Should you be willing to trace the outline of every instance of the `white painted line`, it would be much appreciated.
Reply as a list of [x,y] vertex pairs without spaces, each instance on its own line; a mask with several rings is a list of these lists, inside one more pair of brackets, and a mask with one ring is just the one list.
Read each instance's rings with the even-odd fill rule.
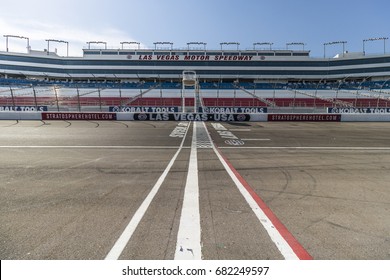
[[169,136],[174,138],[176,137],[183,138],[187,129],[188,125],[188,122],[180,122],[174,129],[170,134]]
[[[176,149],[180,148],[185,149],[192,148],[188,146],[124,146],[74,146],[76,145],[69,146],[65,145],[49,146],[41,146],[33,145],[35,146],[19,145],[1,145],[0,149],[19,149],[17,148],[26,149]],[[306,150],[390,150],[390,147],[305,147],[299,146],[297,147],[291,146],[292,147],[284,146],[237,146],[233,147],[229,146],[219,147],[219,149],[281,149],[287,150],[291,149]],[[251,139],[240,139],[242,140],[251,141]],[[259,141],[262,139],[255,139]],[[264,138],[263,141],[267,141]]]
[[193,133],[189,164],[187,178],[184,195],[182,210],[177,238],[175,254],[174,260],[201,260],[202,256],[201,251],[201,234],[200,221],[199,198],[198,172],[197,153],[197,126],[200,126],[199,122],[193,122]]
[[271,139],[266,138],[262,139],[260,138],[256,139],[242,138],[241,139],[241,140],[246,141],[270,141]]
[[390,147],[289,147],[285,146],[283,147],[279,147],[269,146],[271,147],[263,146],[258,146],[254,147],[246,146],[233,147],[229,146],[224,146],[226,147],[219,147],[219,149],[263,149],[267,150],[271,149],[288,150],[295,150],[293,149],[300,150],[390,150]]
[[239,132],[248,132],[252,130],[250,129],[229,129],[230,131]]
[[11,145],[3,146],[5,145],[1,146],[0,145],[0,149],[13,149],[17,148],[30,149],[176,149],[180,147],[176,146],[87,146],[79,145],[81,146],[69,145],[43,146],[33,145],[29,146],[25,145]]
[[[224,167],[227,172],[235,184],[260,222],[268,233],[271,239],[285,259],[292,259],[297,260],[299,258],[289,244],[283,237],[279,231],[278,231],[273,223],[264,212],[259,205],[244,186],[242,182],[238,179],[236,175],[233,171],[229,166],[223,157],[213,143],[213,149],[215,153]],[[204,122],[202,122],[205,128],[206,129]],[[211,138],[209,134],[210,142]]]
[[174,163],[177,157],[182,149],[188,131],[189,126],[188,126],[185,134],[180,145],[180,146],[175,154],[172,158],[162,174],[159,178],[150,192],[136,212],[129,223],[108,254],[105,258],[107,260],[117,260],[120,256],[133,234],[139,223],[143,217],[147,210],[153,199],[157,193],[170,170]]
[[218,131],[218,130],[222,130],[225,131],[228,129],[226,128],[221,124],[219,123],[211,123],[211,124],[214,128],[214,129]]

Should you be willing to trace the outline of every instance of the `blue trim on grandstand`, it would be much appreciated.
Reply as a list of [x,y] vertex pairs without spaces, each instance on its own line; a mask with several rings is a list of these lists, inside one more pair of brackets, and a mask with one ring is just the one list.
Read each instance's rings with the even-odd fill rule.
[[176,66],[180,67],[187,66],[207,66],[230,67],[253,67],[251,66],[266,67],[326,67],[349,66],[390,63],[390,55],[382,56],[345,59],[329,59],[293,60],[273,61],[271,60],[259,61],[189,61],[185,62],[181,61],[154,61],[128,60],[124,59],[112,60],[84,58],[65,58],[39,57],[23,55],[24,56],[2,53],[4,54],[0,54],[0,61],[18,62],[42,64],[49,64],[61,66],[127,66]]
[[179,78],[183,70],[193,69],[201,78],[216,78],[235,77],[254,79],[260,78],[267,79],[294,78],[298,77],[302,79],[341,78],[351,76],[365,78],[369,76],[379,76],[383,77],[390,76],[390,55],[374,56],[366,56],[355,58],[321,59],[313,59],[306,57],[290,59],[287,57],[282,60],[221,61],[188,61],[132,60],[120,55],[88,56],[77,58],[67,58],[50,55],[46,57],[26,54],[14,54],[1,52],[0,57],[0,74],[19,75],[33,77],[70,78],[97,78],[93,75],[111,75],[113,79],[117,74],[121,78],[168,78]]
[[[359,68],[343,70],[291,70],[287,69],[283,70],[248,70],[244,69],[230,70],[219,69],[213,70],[196,70],[196,73],[201,76],[215,75],[216,76],[220,75],[239,76],[245,77],[246,76],[260,76],[264,75],[283,76],[289,77],[296,76],[307,76],[308,80],[312,76],[327,76],[336,75],[345,76],[351,74],[360,74],[365,77],[372,73],[390,72],[390,66],[385,67]],[[1,64],[0,65],[1,72],[13,71],[24,72],[29,72],[25,75],[33,75],[31,72],[36,72],[36,76],[42,76],[41,72],[51,76],[54,74],[69,74],[74,76],[80,74],[91,75],[90,78],[94,77],[90,74],[101,75],[105,74],[108,75],[130,75],[134,76],[141,75],[147,75],[150,77],[157,77],[160,75],[170,75],[175,78],[178,78],[182,73],[183,69],[173,70],[156,70],[152,68],[151,70],[141,69],[128,70],[110,69],[63,69],[44,67],[7,65]],[[155,65],[157,68],[159,65]],[[382,75],[388,75],[387,73]]]
[[[309,83],[298,82],[290,83],[285,83],[277,82],[273,83],[269,82],[258,83],[242,82],[237,83],[225,82],[200,82],[199,85],[202,90],[235,90],[240,87],[250,90],[282,90],[288,88],[293,89],[316,90],[342,89],[353,90],[358,90],[359,88],[382,89],[390,89],[390,80],[385,81],[381,81],[347,82],[337,81],[339,82]],[[148,89],[152,88],[163,89],[181,89],[182,85],[180,82],[170,82],[166,81],[161,83],[155,82],[126,82],[122,83],[105,81],[106,82],[77,82],[55,81],[45,81],[26,79],[8,79],[0,78],[0,86],[8,87],[10,85],[22,87],[41,86],[50,86],[57,85],[62,87],[77,88],[95,88],[134,89]]]

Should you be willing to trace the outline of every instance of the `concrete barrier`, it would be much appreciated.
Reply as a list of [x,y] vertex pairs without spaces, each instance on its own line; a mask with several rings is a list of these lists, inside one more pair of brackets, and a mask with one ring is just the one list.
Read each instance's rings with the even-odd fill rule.
[[14,111],[11,111],[7,112],[0,112],[0,120],[42,120],[42,117],[41,112],[26,112]]
[[117,120],[120,121],[134,121],[134,113],[120,112],[115,114],[117,114]]
[[[245,121],[256,122],[265,122],[273,120],[274,121],[292,121],[290,122],[299,121],[330,121],[353,122],[390,122],[390,114],[321,114],[245,114],[251,117]],[[201,116],[196,119],[193,114],[188,114],[176,113],[173,118],[169,116],[161,114],[152,114],[146,113],[142,114],[140,119],[140,114],[121,112],[117,114],[117,120],[123,121],[146,120],[150,120],[151,116],[153,121],[176,120],[182,121],[183,120],[202,120]],[[231,121],[230,114],[217,114],[220,116],[215,119],[222,121]],[[324,118],[325,115],[332,116],[334,118]],[[212,121],[214,121],[213,117]]]
[[390,122],[390,114],[342,114],[341,117],[341,121],[344,122]]

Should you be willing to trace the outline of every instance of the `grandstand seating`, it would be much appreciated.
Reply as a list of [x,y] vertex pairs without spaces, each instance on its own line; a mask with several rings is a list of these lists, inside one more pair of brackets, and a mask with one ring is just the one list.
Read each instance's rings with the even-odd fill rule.
[[229,107],[233,106],[246,107],[267,107],[267,105],[257,99],[253,98],[203,98],[203,102],[204,106],[212,107],[216,106]]
[[[235,83],[229,82],[225,82],[221,80],[220,82],[200,82],[199,84],[201,89],[233,89],[237,87],[243,87],[249,90],[267,90],[291,88],[292,89],[310,89],[314,90],[319,89],[357,89],[357,87],[371,89],[390,89],[390,80],[382,81],[366,81],[362,82],[354,81],[320,82],[292,82],[284,83],[276,81],[277,82],[260,82],[256,83],[242,82]],[[178,82],[163,81],[161,82],[156,81],[152,82],[134,82],[92,81],[50,81],[40,80],[5,78],[0,78],[0,86],[18,85],[21,86],[52,86],[56,85],[60,87],[73,88],[105,88],[120,89],[147,89],[158,86],[159,88],[166,89],[180,89],[182,85]]]
[[[372,81],[302,82],[288,83],[274,82],[255,83],[243,82],[238,83],[222,82],[200,82],[200,93],[204,106],[218,106],[229,107],[233,106],[250,107],[279,107],[316,108],[339,107],[342,101],[348,103],[354,107],[390,107],[390,81]],[[0,81],[0,106],[49,106],[51,110],[64,109],[77,110],[82,106],[99,106],[100,108],[108,106],[181,106],[181,83],[167,81],[161,82],[98,82],[44,81],[21,79],[2,79]],[[193,93],[186,93],[185,106],[194,106]]]

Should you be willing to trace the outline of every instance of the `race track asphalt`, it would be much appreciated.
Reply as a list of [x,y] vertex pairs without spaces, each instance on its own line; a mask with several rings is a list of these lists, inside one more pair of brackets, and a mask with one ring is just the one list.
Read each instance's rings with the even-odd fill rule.
[[[105,259],[160,179],[161,185],[142,215],[131,236],[120,252],[118,259],[175,259],[183,207],[188,175],[193,163],[197,163],[198,211],[200,221],[192,221],[201,234],[200,250],[203,259],[276,260],[285,258],[273,241],[230,176],[215,150],[221,154],[272,212],[312,258],[321,260],[358,259],[390,260],[390,123],[321,123],[301,122],[205,123],[207,130],[203,130],[201,122],[194,136],[194,122],[56,121],[0,121],[0,259],[29,259],[97,260]],[[196,158],[190,156],[194,149],[196,144]],[[173,163],[169,170],[163,175],[169,163]]]

